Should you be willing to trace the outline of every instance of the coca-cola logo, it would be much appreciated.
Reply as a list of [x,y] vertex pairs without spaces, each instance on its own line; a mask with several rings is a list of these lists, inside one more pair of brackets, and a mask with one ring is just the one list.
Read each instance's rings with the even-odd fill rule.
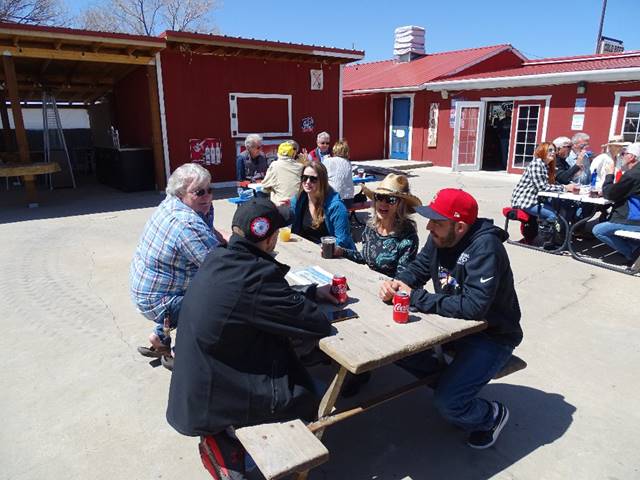
[[341,284],[337,285],[333,285],[331,291],[335,294],[342,294],[347,292],[347,288],[346,284]]
[[395,312],[399,312],[404,313],[408,311],[408,305],[407,305],[400,303],[395,303],[393,306],[394,313]]

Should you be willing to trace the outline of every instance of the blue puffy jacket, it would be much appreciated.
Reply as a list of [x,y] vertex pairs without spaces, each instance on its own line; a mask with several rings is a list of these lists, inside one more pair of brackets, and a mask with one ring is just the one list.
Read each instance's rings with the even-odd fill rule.
[[[345,249],[354,250],[356,248],[351,235],[351,230],[348,211],[339,196],[333,189],[329,189],[324,205],[325,220],[324,223],[330,236],[335,236],[337,245]],[[293,233],[299,234],[302,229],[302,209],[303,205],[308,205],[307,193],[303,192],[291,198],[291,209],[293,218],[292,229]]]

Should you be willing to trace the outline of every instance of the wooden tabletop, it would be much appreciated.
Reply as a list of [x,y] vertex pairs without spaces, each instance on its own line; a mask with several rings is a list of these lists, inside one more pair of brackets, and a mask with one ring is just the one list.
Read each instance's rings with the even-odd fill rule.
[[55,173],[60,171],[60,165],[56,162],[40,162],[38,163],[9,163],[0,165],[0,177],[9,177],[29,175],[34,175]]
[[[486,322],[446,318],[434,314],[410,313],[409,323],[403,324],[395,323],[392,318],[393,307],[382,302],[378,297],[379,286],[387,277],[370,269],[365,265],[360,265],[345,259],[323,259],[320,254],[320,246],[292,234],[292,242],[279,242],[276,248],[277,260],[290,266],[293,270],[316,265],[333,274],[339,273],[346,276],[349,287],[349,302],[346,306],[359,314],[358,318],[335,323],[333,335],[321,339],[319,345],[321,350],[352,373],[366,372],[437,345],[483,330],[486,326]],[[335,310],[341,307],[323,306],[326,311]]]

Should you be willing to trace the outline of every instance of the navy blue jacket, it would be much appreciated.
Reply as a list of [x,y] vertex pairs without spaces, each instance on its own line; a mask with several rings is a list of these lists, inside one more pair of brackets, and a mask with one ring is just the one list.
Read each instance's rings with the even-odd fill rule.
[[[509,260],[503,242],[509,237],[505,231],[493,225],[493,221],[488,219],[478,219],[464,237],[453,248],[437,248],[430,237],[424,247],[412,263],[396,277],[412,288],[410,304],[421,312],[438,314],[445,317],[488,321],[486,333],[497,342],[515,347],[521,342],[523,334],[520,325],[521,313]],[[429,279],[433,280],[435,293],[430,293],[422,288]]]

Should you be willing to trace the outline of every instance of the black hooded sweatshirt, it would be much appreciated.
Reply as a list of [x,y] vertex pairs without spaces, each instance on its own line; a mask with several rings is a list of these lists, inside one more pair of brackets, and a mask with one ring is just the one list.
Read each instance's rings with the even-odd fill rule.
[[239,427],[298,418],[313,420],[320,400],[310,377],[293,350],[289,338],[319,339],[331,333],[330,323],[314,302],[315,286],[302,293],[291,288],[284,278],[289,269],[245,239],[233,234],[227,248],[216,248],[209,253],[187,290],[181,309],[176,341],[176,358],[170,386],[167,414],[168,423],[181,434],[193,436],[215,434],[230,426]]
[[[452,248],[437,248],[430,235],[426,244],[413,263],[395,277],[411,287],[411,306],[424,313],[435,313],[445,317],[488,321],[488,328],[484,331],[496,342],[514,347],[521,342],[523,334],[520,325],[521,313],[509,260],[503,244],[509,235],[502,229],[493,225],[493,220],[480,218],[476,221],[464,237]],[[429,279],[433,280],[435,293],[429,293],[423,287]]]

